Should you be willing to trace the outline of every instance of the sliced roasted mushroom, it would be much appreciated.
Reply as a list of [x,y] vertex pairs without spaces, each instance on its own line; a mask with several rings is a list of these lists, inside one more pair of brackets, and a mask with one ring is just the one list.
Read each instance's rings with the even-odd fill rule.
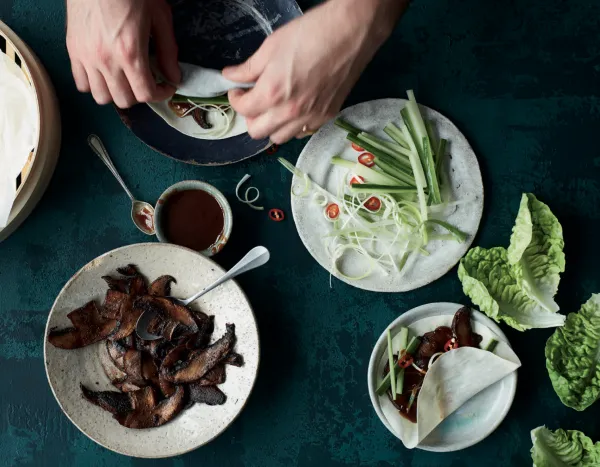
[[120,413],[128,412],[132,410],[132,406],[128,394],[114,391],[93,391],[87,388],[82,384],[80,384],[82,395],[85,399],[107,411],[114,415]]
[[208,114],[207,111],[202,109],[197,108],[192,111],[192,116],[194,120],[201,128],[206,129],[212,129],[213,125],[208,122],[207,117]]
[[196,316],[199,328],[197,333],[193,335],[189,338],[187,342],[188,348],[193,350],[206,348],[210,341],[212,334],[214,330],[214,316],[207,316],[202,313],[197,315]]
[[162,361],[159,373],[159,386],[164,396],[169,397],[175,392],[175,385],[167,379],[166,375],[179,363],[186,360],[190,352],[185,343],[174,348],[168,352]]
[[137,268],[137,266],[133,264],[130,264],[124,267],[117,268],[117,272],[122,275],[128,277],[139,276],[141,275]]
[[126,381],[131,384],[141,387],[146,386],[147,383],[143,375],[142,362],[142,352],[134,349],[128,349],[125,354],[124,359],[124,366],[123,370],[127,375]]
[[105,296],[104,302],[100,310],[101,314],[105,317],[111,319],[120,319],[122,314],[122,308],[124,305],[124,303],[130,299],[127,293],[113,289],[109,289]]
[[186,307],[176,303],[164,297],[158,297],[146,295],[137,298],[135,302],[135,307],[145,312],[146,311],[156,313],[168,319],[179,322],[188,328],[190,333],[194,333],[198,331],[198,326],[194,315],[192,311]]
[[148,289],[148,292],[150,295],[164,297],[169,296],[171,292],[171,283],[176,283],[176,279],[169,275],[163,275],[158,278],[151,283]]
[[151,355],[146,353],[142,353],[142,362],[141,366],[142,376],[146,383],[152,384],[156,387],[160,387],[158,372],[158,368],[154,360]]
[[224,364],[219,364],[212,369],[208,372],[201,378],[197,381],[193,383],[202,386],[213,386],[221,384],[225,382],[226,378],[226,373]]
[[169,108],[180,118],[181,118],[185,117],[187,113],[193,106],[194,105],[190,103],[180,102],[173,102],[171,99],[168,103]]
[[48,341],[56,347],[64,349],[74,349],[86,346],[102,340],[112,335],[120,323],[114,319],[107,319],[101,315],[94,301],[88,303],[83,307],[72,312],[68,315],[75,327],[58,330],[51,330],[48,336]]
[[203,386],[198,383],[191,383],[189,386],[190,400],[197,403],[203,403],[211,406],[224,404],[226,400],[226,396],[220,389],[215,386]]
[[118,292],[128,294],[130,280],[127,278],[114,278],[111,276],[102,276],[102,279],[106,282],[109,287],[109,290]]
[[481,337],[472,332],[470,308],[463,307],[455,313],[452,323],[452,329],[453,333],[456,338],[459,347],[477,347],[481,341]]
[[[115,344],[111,341],[107,340],[100,347],[99,351],[101,364],[107,377],[108,377],[112,384],[119,383],[125,380],[127,376],[125,372],[122,370],[123,360],[121,356],[117,356],[117,361],[113,357],[114,351],[111,355],[111,346]],[[120,368],[117,362],[118,360],[120,363]]]
[[225,334],[213,344],[205,349],[197,350],[191,352],[186,361],[181,364],[177,365],[171,370],[166,368],[163,375],[167,380],[176,383],[182,383],[195,381],[201,378],[224,359],[229,353],[235,345],[235,326],[232,324],[227,324]]
[[224,360],[224,363],[234,366],[238,367],[242,367],[244,365],[244,361],[243,356],[239,354],[234,352],[230,352]]
[[132,335],[135,330],[138,318],[139,318],[143,311],[134,305],[135,300],[133,296],[129,295],[126,300],[121,303],[120,318],[120,324],[118,329],[112,337],[111,335],[111,339],[116,340],[123,339]]
[[122,425],[129,428],[142,429],[161,426],[176,417],[183,408],[185,404],[184,398],[185,392],[183,386],[178,386],[172,396],[157,404],[155,394],[152,387],[148,387],[130,394],[133,410],[128,412],[115,414],[115,419]]

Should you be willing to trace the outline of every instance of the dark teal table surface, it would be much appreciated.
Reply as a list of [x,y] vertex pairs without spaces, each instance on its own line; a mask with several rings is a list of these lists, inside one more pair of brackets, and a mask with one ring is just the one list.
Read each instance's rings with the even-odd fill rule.
[[[0,246],[0,465],[60,465],[105,466],[118,465],[233,466],[530,466],[530,430],[540,425],[583,430],[595,440],[600,440],[600,403],[580,414],[562,405],[552,388],[544,366],[544,344],[551,330],[537,330],[521,333],[503,327],[523,362],[516,399],[505,421],[488,439],[464,451],[442,454],[406,450],[381,424],[371,406],[366,383],[368,360],[375,341],[390,321],[409,308],[432,301],[466,302],[455,269],[433,284],[406,294],[379,294],[360,291],[335,280],[330,290],[328,275],[303,248],[291,218],[289,192],[290,178],[270,155],[262,155],[244,163],[220,168],[190,167],[153,153],[122,125],[112,107],[98,107],[89,96],[76,93],[64,42],[64,9],[62,0],[0,0],[0,16],[40,55],[56,86],[62,112],[63,144],[57,170],[44,198],[22,227]],[[148,240],[129,223],[129,201],[110,173],[88,149],[85,138],[92,132],[101,136],[125,179],[138,196],[152,203],[166,187],[179,180],[196,179],[210,181],[230,198],[235,218],[233,240],[216,260],[228,268],[250,247],[262,243],[273,251],[269,267],[239,278],[255,309],[262,339],[262,358],[257,384],[243,415],[213,443],[178,458],[153,462],[127,458],[100,447],[79,432],[61,412],[49,388],[44,371],[42,352],[47,313],[64,283],[89,260],[113,248]],[[479,157],[486,190],[485,215],[475,244],[490,247],[507,243],[522,191],[531,191],[550,205],[564,227],[567,261],[558,296],[563,312],[575,311],[594,292],[600,292],[598,234],[600,227],[600,100],[600,2],[583,0],[418,0],[349,96],[348,104],[377,98],[403,96],[406,89],[414,88],[420,101],[446,114],[464,131]],[[234,185],[246,173],[253,175],[252,184],[261,188],[265,206],[284,208],[290,217],[279,225],[234,200]],[[295,141],[281,148],[279,154],[295,161],[304,143]]]

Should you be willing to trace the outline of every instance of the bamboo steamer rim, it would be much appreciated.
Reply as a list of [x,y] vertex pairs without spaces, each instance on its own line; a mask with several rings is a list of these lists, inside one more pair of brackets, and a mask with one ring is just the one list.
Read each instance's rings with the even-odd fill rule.
[[21,51],[9,36],[10,33],[15,34],[7,25],[0,20],[0,37],[5,40],[0,42],[4,42],[4,50],[0,46],[0,52],[16,63],[20,68],[29,84],[33,88],[37,109],[38,129],[37,140],[35,146],[32,150],[19,176],[15,182],[17,186],[16,197],[20,194],[31,172],[35,162],[41,133],[41,112],[39,95],[39,91],[36,86],[26,59]]

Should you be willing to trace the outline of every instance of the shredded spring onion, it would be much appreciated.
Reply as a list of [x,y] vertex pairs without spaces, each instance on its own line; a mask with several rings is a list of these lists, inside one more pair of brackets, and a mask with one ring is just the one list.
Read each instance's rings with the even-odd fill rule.
[[187,102],[193,106],[185,112],[182,116],[183,117],[187,116],[197,109],[207,112],[208,114],[219,115],[223,118],[215,122],[211,122],[214,126],[212,128],[207,130],[204,134],[213,136],[218,138],[227,134],[230,130],[235,118],[235,112],[230,105],[202,104],[196,103],[189,99]]
[[444,354],[444,352],[439,352],[435,353],[431,356],[429,361],[428,364],[428,369],[431,368],[432,365],[436,359],[440,356]]
[[[240,202],[246,204],[253,209],[258,210],[264,210],[264,207],[260,206],[257,206],[253,204],[259,199],[260,195],[260,191],[255,187],[251,186],[247,188],[244,194],[244,198],[240,197],[239,191],[241,187],[251,176],[247,173],[238,183],[236,187],[235,192],[236,196]],[[253,189],[256,193],[255,198],[249,199],[249,196]]]

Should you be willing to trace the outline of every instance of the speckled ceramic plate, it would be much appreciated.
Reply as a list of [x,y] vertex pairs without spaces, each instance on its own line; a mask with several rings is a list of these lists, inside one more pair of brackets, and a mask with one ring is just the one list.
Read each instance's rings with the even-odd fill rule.
[[78,350],[62,350],[49,345],[45,337],[52,327],[64,328],[70,325],[67,314],[92,299],[101,302],[106,292],[106,285],[100,276],[113,273],[119,267],[132,263],[150,280],[167,273],[178,279],[171,289],[174,296],[187,297],[218,278],[225,271],[208,258],[185,248],[170,244],[144,243],[119,248],[94,259],[73,276],[59,294],[50,313],[44,338],[45,367],[51,388],[64,413],[83,433],[104,447],[128,456],[155,458],[176,456],[192,450],[207,443],[223,432],[241,412],[252,390],[256,378],[259,360],[259,340],[257,326],[250,304],[240,287],[232,280],[196,301],[192,307],[215,317],[214,340],[225,332],[225,323],[235,323],[237,339],[235,350],[244,357],[244,367],[227,366],[227,380],[219,387],[227,396],[226,404],[219,406],[195,405],[184,411],[172,421],[160,427],[142,430],[128,429],[118,424],[109,413],[83,399],[79,387],[80,383],[96,390],[115,390],[104,373],[99,358],[100,344],[95,344]]
[[[385,275],[378,269],[362,280],[352,281],[339,277],[343,281],[361,289],[383,292],[402,292],[416,289],[434,281],[449,271],[468,250],[477,232],[482,215],[484,195],[480,169],[475,154],[464,136],[450,120],[434,110],[421,106],[424,116],[433,121],[438,136],[449,140],[449,157],[445,158],[445,171],[450,176],[451,200],[471,200],[468,204],[460,205],[445,219],[468,234],[467,241],[461,244],[453,241],[435,241],[428,245],[429,256],[412,256],[401,273]],[[330,164],[331,156],[340,155],[345,159],[356,161],[358,153],[352,149],[344,131],[329,122],[314,135],[305,147],[298,160],[297,167],[330,192],[337,193],[338,185],[347,170]],[[331,260],[323,241],[323,235],[331,229],[331,225],[323,216],[322,209],[309,197],[292,196],[292,211],[300,237],[310,253],[323,267],[337,276],[331,269]],[[382,129],[390,122],[399,123],[399,113],[406,103],[405,99],[381,99],[358,104],[342,111],[340,116],[359,128],[387,138]],[[364,270],[364,261],[354,255],[348,255],[339,260],[339,267],[350,275],[359,276]],[[293,184],[302,185],[302,181],[294,177]]]
[[[489,436],[505,418],[513,402],[517,384],[517,371],[515,371],[478,393],[448,417],[429,434],[417,447],[426,451],[447,452],[464,449],[477,443]],[[400,327],[416,328],[426,332],[440,325],[450,326],[454,315],[462,305],[451,303],[430,303],[405,312],[387,327],[393,329]],[[390,404],[387,408],[376,393],[377,373],[383,372],[387,340],[385,330],[378,340],[371,355],[368,370],[368,389],[372,404],[380,420],[393,435],[401,439],[399,434],[390,424],[387,417],[399,416]],[[480,312],[472,309],[471,318],[474,331],[480,333],[486,342],[492,337],[510,346],[508,339],[496,323]],[[426,327],[418,323],[425,321]],[[508,355],[499,355],[507,359]]]

